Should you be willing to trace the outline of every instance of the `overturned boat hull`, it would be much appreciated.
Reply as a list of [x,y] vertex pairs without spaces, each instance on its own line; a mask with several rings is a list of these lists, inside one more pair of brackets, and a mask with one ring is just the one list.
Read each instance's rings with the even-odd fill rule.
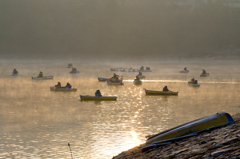
[[168,130],[164,131],[149,138],[146,142],[146,144],[149,144],[157,142],[159,143],[162,142],[168,142],[178,138],[189,134],[200,132],[227,125],[233,123],[234,121],[230,114],[223,112],[221,113],[219,113],[201,118],[187,123],[181,125]]

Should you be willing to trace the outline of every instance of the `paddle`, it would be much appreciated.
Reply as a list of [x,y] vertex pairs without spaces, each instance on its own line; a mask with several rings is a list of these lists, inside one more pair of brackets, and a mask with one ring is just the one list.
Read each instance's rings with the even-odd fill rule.
[[70,151],[72,159],[73,159],[73,157],[71,149],[69,142],[68,144]]

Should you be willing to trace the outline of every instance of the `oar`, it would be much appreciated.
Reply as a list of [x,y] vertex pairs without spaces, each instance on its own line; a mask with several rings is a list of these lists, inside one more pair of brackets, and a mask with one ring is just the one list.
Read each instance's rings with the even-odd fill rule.
[[69,142],[68,144],[70,151],[72,159],[73,159],[73,157],[71,149]]

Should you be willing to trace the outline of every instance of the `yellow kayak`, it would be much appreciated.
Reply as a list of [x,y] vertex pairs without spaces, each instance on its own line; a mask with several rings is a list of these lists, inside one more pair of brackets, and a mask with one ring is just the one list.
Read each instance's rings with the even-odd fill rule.
[[94,96],[84,95],[80,95],[80,99],[83,100],[116,100],[117,98],[117,96]]
[[147,90],[145,88],[145,93],[148,95],[178,95],[178,92],[166,91],[161,91]]
[[54,87],[50,87],[50,90],[53,91],[77,91],[77,88],[60,88]]

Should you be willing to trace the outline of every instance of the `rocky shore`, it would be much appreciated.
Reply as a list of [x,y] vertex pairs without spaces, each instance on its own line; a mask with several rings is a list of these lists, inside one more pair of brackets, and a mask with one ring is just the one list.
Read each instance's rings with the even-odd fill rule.
[[115,159],[149,159],[172,158],[179,158],[192,159],[205,158],[209,159],[218,158],[223,158],[240,159],[240,113],[232,116],[235,122],[234,124],[228,125],[208,132],[204,132],[196,136],[184,139],[171,144],[152,149],[146,152],[142,152],[141,149],[142,147],[146,146],[145,144],[135,147],[120,154],[112,158]]

